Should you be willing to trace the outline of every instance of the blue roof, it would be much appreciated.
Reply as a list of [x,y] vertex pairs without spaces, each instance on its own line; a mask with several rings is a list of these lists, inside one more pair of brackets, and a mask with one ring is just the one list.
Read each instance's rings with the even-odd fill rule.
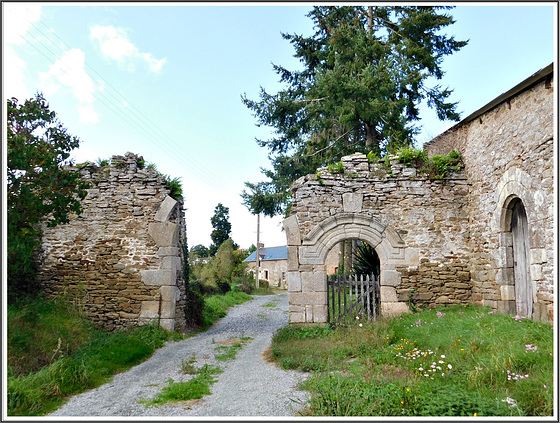
[[[272,260],[287,260],[287,246],[279,246],[275,247],[261,248],[259,250],[259,254],[261,258],[261,261]],[[255,262],[256,258],[256,251],[255,251],[245,259],[244,262]]]

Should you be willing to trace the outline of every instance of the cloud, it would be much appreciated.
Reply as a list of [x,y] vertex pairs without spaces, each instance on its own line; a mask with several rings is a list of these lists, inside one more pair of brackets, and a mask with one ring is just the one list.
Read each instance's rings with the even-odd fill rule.
[[48,72],[39,72],[41,89],[47,96],[57,91],[63,86],[71,89],[72,93],[80,104],[78,110],[81,122],[88,123],[96,123],[98,120],[98,115],[93,109],[95,86],[91,78],[85,70],[85,55],[83,51],[79,49],[72,49],[64,53],[63,57],[49,67]]
[[4,19],[3,19],[5,42],[11,44],[22,44],[26,42],[22,37],[26,34],[33,23],[39,21],[41,16],[41,6],[36,4],[14,3],[7,3],[4,7]]
[[11,46],[7,45],[4,51],[4,100],[14,97],[21,101],[22,101],[30,96],[24,82],[24,71],[26,67],[26,62],[19,57]]
[[160,72],[167,59],[157,59],[151,54],[142,52],[129,40],[128,35],[125,29],[108,26],[95,25],[90,32],[90,38],[98,42],[101,52],[107,57],[116,61],[121,65],[130,67],[128,69],[133,69],[136,62],[141,61],[145,62],[151,72],[156,73]]
[[3,68],[4,74],[4,101],[8,98],[14,97],[21,101],[31,96],[31,95],[25,84],[24,72],[27,68],[27,64],[16,52],[12,46],[24,44],[27,41],[22,37],[26,34],[33,23],[39,21],[41,14],[41,6],[32,4],[6,3],[3,7],[3,24],[4,28],[3,32],[5,45],[4,46],[4,64]]

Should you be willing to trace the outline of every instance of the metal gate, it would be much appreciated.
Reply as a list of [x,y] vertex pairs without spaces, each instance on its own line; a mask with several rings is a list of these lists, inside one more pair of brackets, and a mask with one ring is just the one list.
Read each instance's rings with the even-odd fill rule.
[[379,313],[379,304],[380,300],[379,289],[379,278],[372,275],[360,275],[346,276],[332,275],[327,278],[327,289],[328,321],[332,324],[346,324],[349,322],[355,321],[357,317],[369,320],[375,319]]

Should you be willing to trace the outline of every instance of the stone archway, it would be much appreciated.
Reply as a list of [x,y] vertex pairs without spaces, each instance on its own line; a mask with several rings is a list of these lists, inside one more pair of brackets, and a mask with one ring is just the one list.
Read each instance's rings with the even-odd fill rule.
[[358,239],[369,243],[378,254],[381,264],[381,311],[383,315],[390,315],[408,311],[407,304],[398,300],[395,288],[400,282],[400,276],[394,267],[405,264],[405,243],[394,229],[384,224],[378,219],[366,213],[346,211],[327,218],[315,226],[306,234],[302,236],[300,230],[300,223],[295,215],[284,220],[284,228],[287,234],[288,248],[288,287],[290,298],[290,323],[323,323],[327,321],[326,287],[326,277],[325,260],[328,252],[340,242],[346,239]]
[[[534,317],[534,307],[543,307],[535,302],[536,286],[531,275],[531,257],[540,254],[541,250],[535,248],[531,249],[529,221],[530,221],[529,210],[540,204],[540,199],[535,193],[530,175],[517,168],[513,167],[504,172],[498,187],[497,198],[498,211],[494,223],[499,235],[499,249],[497,253],[497,282],[500,286],[500,301],[498,301],[498,310],[510,314],[517,314],[528,317]],[[547,312],[540,310],[541,314]]]

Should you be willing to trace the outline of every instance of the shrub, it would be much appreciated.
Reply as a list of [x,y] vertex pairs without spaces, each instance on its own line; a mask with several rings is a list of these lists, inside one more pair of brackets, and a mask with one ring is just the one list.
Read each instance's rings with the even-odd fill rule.
[[226,281],[219,281],[218,283],[217,281],[217,286],[222,294],[226,294],[227,292],[231,291],[231,285]]

